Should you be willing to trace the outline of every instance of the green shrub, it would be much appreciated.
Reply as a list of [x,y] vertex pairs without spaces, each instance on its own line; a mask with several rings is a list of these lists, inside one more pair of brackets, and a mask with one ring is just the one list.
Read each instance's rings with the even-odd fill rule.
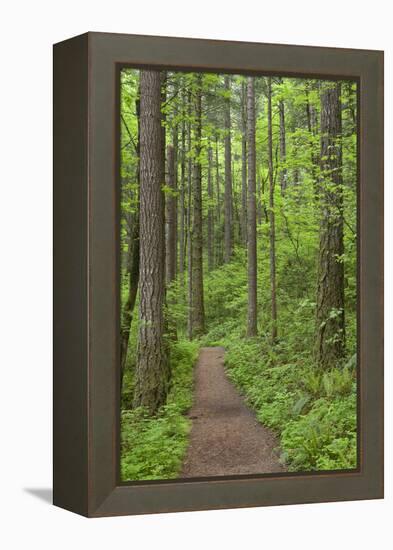
[[356,381],[355,368],[356,360],[353,356],[343,368],[335,368],[325,372],[319,370],[313,363],[310,357],[306,360],[302,354],[298,355],[293,347],[279,344],[273,348],[264,337],[249,339],[232,339],[228,333],[223,343],[227,349],[225,360],[228,376],[237,385],[247,401],[255,409],[259,421],[274,430],[280,438],[282,457],[289,471],[302,471],[344,469],[355,468],[357,459],[356,430]]
[[[167,400],[167,404],[163,406],[155,417],[151,417],[141,408],[121,411],[121,480],[147,480],[177,478],[187,447],[190,427],[190,420],[183,415],[191,407],[192,401],[193,375],[193,366],[197,356],[199,344],[195,342],[179,341],[171,345],[172,386]],[[131,393],[131,376],[125,379],[126,392]]]
[[330,400],[323,398],[316,401],[309,412],[290,421],[281,434],[281,444],[285,459],[289,464],[291,470],[322,470],[356,468],[356,395],[353,394],[347,397]]

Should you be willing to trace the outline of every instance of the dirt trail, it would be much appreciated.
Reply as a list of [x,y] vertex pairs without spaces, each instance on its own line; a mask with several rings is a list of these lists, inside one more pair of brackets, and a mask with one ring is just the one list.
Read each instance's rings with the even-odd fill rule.
[[195,374],[196,378],[194,404],[188,416],[192,419],[192,426],[189,446],[181,474],[182,478],[259,473],[275,473],[285,471],[279,462],[277,452],[278,442],[273,433],[258,422],[254,414],[247,406],[235,387],[228,378],[224,369],[224,348],[218,347],[201,348]]

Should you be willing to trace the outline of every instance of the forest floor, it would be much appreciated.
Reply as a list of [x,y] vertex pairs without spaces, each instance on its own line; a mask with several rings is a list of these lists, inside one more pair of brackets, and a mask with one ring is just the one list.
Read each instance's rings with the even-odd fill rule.
[[285,471],[278,458],[278,440],[271,431],[258,422],[256,417],[227,376],[224,367],[224,347],[206,347],[201,349],[195,372],[195,390],[194,403],[189,413],[189,417],[192,421],[190,441],[180,477],[200,477],[265,473],[275,473]]

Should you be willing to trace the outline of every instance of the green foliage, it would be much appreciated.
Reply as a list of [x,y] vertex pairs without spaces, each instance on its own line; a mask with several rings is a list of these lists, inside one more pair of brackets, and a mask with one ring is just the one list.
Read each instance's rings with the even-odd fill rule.
[[[176,478],[178,475],[187,446],[190,421],[184,415],[192,403],[193,368],[198,352],[198,343],[181,341],[172,345],[171,351],[172,384],[167,402],[159,411],[156,417],[151,417],[141,408],[123,410],[121,414],[121,476],[123,480],[147,480]],[[124,381],[126,394],[132,393],[132,379],[129,375]]]
[[356,468],[356,386],[353,359],[342,369],[336,368],[326,372],[321,372],[310,362],[299,361],[297,354],[290,349],[270,353],[258,339],[233,342],[229,336],[224,342],[227,348],[226,361],[229,376],[241,390],[248,402],[256,411],[257,417],[262,423],[276,431],[280,438],[282,454],[281,458],[290,471],[300,471],[346,469]]
[[348,469],[355,468],[357,463],[356,446],[356,393],[352,392],[349,396],[329,399],[321,398],[315,401],[307,414],[298,416],[288,422],[281,435],[281,443],[285,459],[288,463],[291,470],[301,470],[305,471],[316,470]]
[[[133,382],[138,327],[137,314],[132,323],[122,395],[122,479],[171,479],[178,475],[187,445],[190,422],[185,414],[192,402],[192,368],[199,345],[223,345],[226,349],[226,367],[229,376],[256,412],[258,420],[275,431],[280,440],[283,461],[288,469],[294,471],[352,468],[356,466],[356,374],[357,246],[356,189],[357,167],[356,126],[356,84],[348,82],[342,86],[342,130],[343,176],[344,254],[335,259],[344,264],[345,282],[345,325],[346,357],[343,364],[324,372],[318,369],[314,362],[316,288],[319,241],[320,205],[316,197],[318,186],[322,185],[326,191],[337,192],[328,174],[320,169],[320,101],[321,81],[291,78],[274,78],[272,87],[274,170],[274,199],[278,324],[278,340],[271,345],[269,235],[269,201],[266,78],[256,78],[256,149],[258,224],[258,338],[246,339],[247,291],[247,251],[240,237],[243,127],[242,120],[242,87],[246,78],[232,75],[230,91],[225,89],[223,75],[202,74],[202,146],[197,159],[193,130],[195,115],[191,106],[198,86],[195,74],[167,72],[167,100],[163,107],[167,143],[173,142],[173,130],[178,131],[178,190],[174,191],[163,182],[162,189],[165,197],[183,198],[185,210],[192,209],[188,196],[188,162],[200,161],[203,181],[202,188],[204,255],[204,295],[207,332],[198,343],[185,342],[188,311],[187,288],[187,270],[168,286],[165,313],[169,327],[177,327],[179,342],[174,343],[168,334],[173,379],[168,401],[152,419],[141,409],[132,410]],[[138,204],[137,159],[135,147],[137,132],[138,70],[122,70],[121,120],[121,233],[123,258],[127,255],[128,241]],[[230,263],[223,265],[224,167],[225,163],[223,105],[229,101],[231,108],[232,177],[234,254]],[[206,254],[207,233],[206,219],[214,211],[214,268],[209,272]],[[281,158],[280,141],[279,101],[285,104],[286,158]],[[208,148],[213,150],[213,197],[209,197],[207,188]],[[128,277],[121,276],[121,304],[124,305],[128,292]],[[285,193],[280,190],[279,177],[285,171],[287,184]],[[191,127],[190,148],[186,138],[188,123]],[[331,316],[341,315],[340,311],[332,309]]]

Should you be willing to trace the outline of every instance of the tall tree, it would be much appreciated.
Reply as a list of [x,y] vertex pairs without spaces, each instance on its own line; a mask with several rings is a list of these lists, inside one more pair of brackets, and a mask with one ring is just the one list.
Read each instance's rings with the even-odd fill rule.
[[232,256],[233,248],[233,229],[232,225],[233,221],[232,194],[232,181],[231,150],[231,82],[230,78],[227,74],[224,78],[225,95],[224,100],[224,118],[225,140],[225,179],[224,202],[224,261],[225,263],[229,262]]
[[193,240],[192,233],[193,229],[192,214],[192,126],[191,122],[193,113],[192,95],[190,89],[188,92],[188,129],[187,142],[188,156],[187,179],[187,267],[188,289],[188,309],[187,326],[188,338],[191,340],[193,336],[193,275],[192,271],[193,267]]
[[166,276],[167,284],[171,283],[175,280],[176,274],[176,255],[177,241],[176,237],[177,233],[177,226],[176,222],[177,216],[177,199],[176,195],[177,191],[175,173],[175,147],[172,145],[168,145],[167,150],[167,182],[168,192],[166,198],[166,216],[167,232],[166,253]]
[[[280,185],[282,193],[284,193],[287,185],[287,170],[285,165],[286,159],[286,139],[285,116],[285,104],[283,98],[280,98],[279,103],[280,130],[280,161],[281,165],[280,170]],[[280,83],[282,83],[282,79],[280,79]]]
[[203,334],[205,330],[204,307],[203,274],[203,244],[202,221],[202,178],[201,163],[202,141],[202,74],[200,73],[195,76],[195,97],[194,102],[195,119],[193,167],[193,227],[192,236],[193,240],[192,249],[192,306],[191,310],[192,316],[192,336],[197,337]]
[[[126,268],[128,276],[128,294],[123,308],[120,331],[120,345],[121,387],[125,370],[130,332],[137,295],[139,280],[139,199],[137,199],[136,211],[130,231]],[[140,173],[139,159],[140,151],[140,101],[138,95],[135,102],[136,112],[138,137],[135,146],[135,154],[137,158],[135,173],[135,178],[139,187],[140,179],[139,173]],[[122,120],[130,137],[130,145],[133,146],[131,133],[124,119]],[[139,188],[136,192],[139,194]]]
[[207,231],[207,244],[208,264],[208,268],[210,272],[213,269],[214,265],[214,222],[213,191],[212,166],[213,162],[213,153],[212,148],[209,141],[208,150],[208,161],[207,188],[209,201],[208,206]]
[[221,211],[221,204],[220,181],[220,173],[219,150],[219,141],[218,132],[216,132],[215,139],[215,161],[216,175],[215,179],[216,183],[216,216],[218,231],[218,236],[216,244],[216,264],[218,265],[222,263],[223,254],[222,253],[222,234]]
[[259,226],[262,222],[262,191],[263,193],[262,184],[262,180],[260,172],[258,170],[257,181],[256,199],[257,205],[257,222]]
[[[169,191],[166,196],[167,226],[166,251],[166,281],[167,285],[171,285],[176,279],[177,261],[177,185],[175,172],[176,164],[176,150],[174,146],[170,144],[167,148],[167,185]],[[168,299],[167,333],[175,340],[177,339],[177,328],[175,316],[170,315],[171,310],[176,303],[176,294],[172,293]]]
[[176,277],[178,269],[178,178],[179,134],[178,111],[178,102],[177,98],[179,91],[179,84],[176,78],[173,88],[172,102],[174,102],[172,126],[172,139],[174,152],[173,167],[173,172],[174,176],[173,181],[174,182],[173,186],[174,192],[172,196],[174,204],[173,208],[174,230],[174,278]]
[[277,340],[277,308],[276,285],[276,258],[275,245],[276,241],[275,226],[274,195],[274,186],[273,157],[273,140],[272,117],[272,78],[268,76],[267,81],[268,115],[268,149],[269,183],[269,215],[270,237],[270,274],[271,296],[271,310],[272,332],[271,331],[272,344]]
[[186,189],[186,183],[185,179],[186,175],[186,123],[185,119],[186,109],[186,96],[183,91],[182,98],[182,111],[181,134],[181,150],[180,173],[180,196],[179,219],[180,228],[179,235],[179,273],[181,278],[181,282],[183,282],[183,277],[185,266],[185,251],[186,235],[185,231],[186,217],[186,199],[185,195]]
[[242,206],[241,223],[242,240],[243,244],[247,244],[247,230],[248,226],[247,215],[247,206],[248,204],[247,197],[247,156],[247,87],[246,82],[242,79],[241,98],[241,126],[242,136],[241,140],[242,146],[242,181],[241,202]]
[[321,181],[319,187],[319,198],[321,210],[318,271],[316,317],[316,345],[315,350],[317,363],[324,369],[333,367],[343,358],[345,350],[344,293],[344,272],[343,255],[344,251],[343,234],[342,150],[341,139],[342,129],[341,106],[341,88],[340,83],[329,83],[322,84],[321,99]]
[[165,298],[165,249],[164,214],[164,197],[162,189],[162,180],[164,171],[162,149],[161,100],[161,75],[159,71],[149,70],[141,70],[140,75],[140,252],[140,293],[139,316],[140,323],[135,374],[134,407],[143,406],[153,415],[166,400],[169,378],[166,348],[164,344],[164,318],[163,309]]
[[247,84],[247,141],[248,163],[248,228],[247,232],[248,268],[248,312],[247,335],[251,337],[257,335],[257,247],[256,224],[256,155],[255,132],[255,99],[254,78],[249,76]]
[[318,195],[318,165],[319,161],[317,152],[314,148],[314,137],[317,131],[316,116],[315,108],[311,105],[309,97],[309,92],[312,85],[307,79],[305,83],[306,108],[307,124],[307,128],[309,135],[310,154],[311,164],[311,173],[314,189],[316,199]]

